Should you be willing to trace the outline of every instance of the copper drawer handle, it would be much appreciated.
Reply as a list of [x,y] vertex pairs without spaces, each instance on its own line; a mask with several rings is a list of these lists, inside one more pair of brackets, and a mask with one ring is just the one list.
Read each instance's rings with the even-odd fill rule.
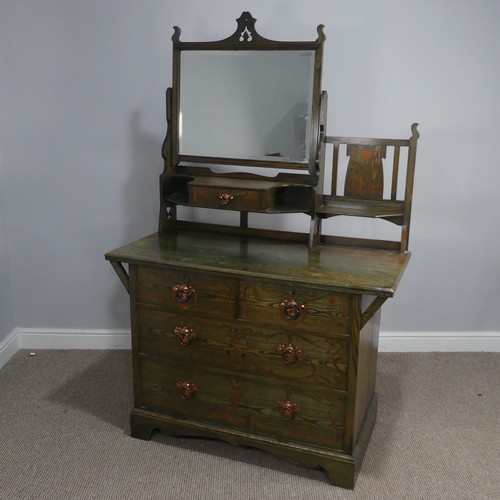
[[181,327],[182,326],[176,326],[174,330],[175,335],[177,336],[180,343],[181,344],[185,346],[189,345],[197,336],[195,331],[191,328],[185,326]]
[[191,298],[195,296],[196,292],[194,288],[190,285],[186,284],[177,284],[173,286],[173,294],[176,301],[180,303],[187,303]]
[[286,401],[277,401],[274,406],[278,409],[283,420],[288,421],[293,420],[295,416],[300,410],[300,406],[288,400]]
[[219,196],[220,203],[224,206],[227,206],[234,198],[235,197],[231,194],[227,193],[220,193]]
[[283,362],[286,364],[292,364],[296,363],[300,359],[301,359],[303,354],[300,348],[290,343],[286,345],[284,344],[278,344],[278,351],[281,353]]
[[284,318],[288,320],[296,320],[300,319],[301,315],[305,312],[306,308],[305,304],[298,302],[294,299],[285,300],[280,303],[280,307]]
[[195,384],[191,382],[185,380],[181,380],[181,381],[176,382],[176,387],[180,390],[182,398],[186,399],[190,399],[194,393],[198,391],[198,386]]

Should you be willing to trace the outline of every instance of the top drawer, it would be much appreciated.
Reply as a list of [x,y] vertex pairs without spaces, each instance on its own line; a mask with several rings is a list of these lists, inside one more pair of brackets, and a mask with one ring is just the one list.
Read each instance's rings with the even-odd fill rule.
[[192,314],[201,316],[230,318],[235,316],[235,302],[237,286],[236,280],[205,272],[182,271],[176,268],[138,267],[137,272],[137,285],[136,298],[139,303],[153,306],[161,310]]
[[335,333],[350,334],[350,294],[333,292],[326,290],[309,288],[291,283],[287,284],[282,284],[271,281],[264,281],[242,280],[240,284],[239,297],[240,306],[239,310],[240,318],[253,322],[278,325],[285,328],[315,329]]
[[205,208],[214,208],[245,211],[264,212],[273,206],[275,193],[276,183],[262,181],[258,183],[253,183],[247,179],[243,181],[235,179],[211,178],[198,178],[188,184],[189,205]]

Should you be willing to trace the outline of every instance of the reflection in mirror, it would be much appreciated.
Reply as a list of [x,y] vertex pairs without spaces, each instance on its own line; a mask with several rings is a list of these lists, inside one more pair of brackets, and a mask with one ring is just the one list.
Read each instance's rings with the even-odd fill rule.
[[180,77],[179,148],[180,155],[209,157],[259,159],[270,161],[274,160],[307,163],[309,159],[309,136],[313,92],[315,52],[311,50],[261,51],[257,50],[239,51],[195,51],[186,50],[181,52]]

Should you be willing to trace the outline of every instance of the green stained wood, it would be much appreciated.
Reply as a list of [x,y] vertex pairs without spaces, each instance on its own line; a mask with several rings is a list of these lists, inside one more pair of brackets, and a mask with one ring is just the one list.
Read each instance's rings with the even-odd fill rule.
[[[294,442],[327,446],[333,449],[341,449],[343,445],[343,429],[345,394],[339,391],[329,391],[317,388],[313,391],[306,387],[277,382],[264,384],[257,379],[238,374],[227,375],[214,371],[201,369],[194,365],[186,365],[179,363],[164,363],[148,357],[141,358],[143,402],[144,409],[168,414],[180,418],[184,418],[254,431],[260,434],[289,440]],[[289,400],[295,403],[300,407],[292,420],[285,421],[276,407],[276,402]],[[197,391],[189,398],[183,398],[176,384],[182,379],[197,385]]]
[[[212,317],[230,317],[234,316],[236,289],[237,283],[234,278],[229,278],[219,275],[213,275],[187,269],[168,267],[155,267],[139,266],[137,272],[137,294],[136,299],[140,303],[158,307],[162,309],[185,314],[195,314]],[[185,302],[179,302],[175,296],[174,287],[183,285],[190,286],[193,292],[191,297]]]
[[[332,333],[348,334],[350,326],[350,295],[314,288],[310,288],[298,283],[288,283],[284,284],[272,282],[265,280],[258,281],[254,280],[241,280],[240,285],[239,300],[240,318],[251,321],[258,321],[269,324],[275,324],[296,330],[317,330]],[[281,302],[294,300],[302,306],[303,310],[297,319],[286,319],[280,307]]]
[[[318,38],[311,42],[282,42],[265,39],[255,31],[255,19],[244,11],[233,36],[214,42],[180,42],[180,28],[174,27],[172,88],[166,91],[168,132],[161,151],[166,164],[160,179],[160,231],[105,254],[131,298],[134,404],[131,414],[131,435],[147,440],[155,429],[171,435],[219,438],[234,444],[255,446],[302,465],[326,470],[332,484],[353,489],[376,418],[377,398],[375,391],[380,309],[386,299],[393,296],[409,260],[408,241],[418,130],[414,123],[410,140],[326,136],[327,94],[321,91],[321,72],[324,37],[322,25],[318,26]],[[270,158],[263,159],[191,156],[180,153],[180,81],[182,52],[191,50],[264,51],[313,50],[315,55],[307,162]],[[321,235],[321,220],[340,215],[381,218],[401,226],[401,237],[397,242]],[[248,213],[301,213],[311,217],[310,235],[249,227]],[[240,227],[178,220],[177,205],[240,211]],[[390,199],[384,199],[383,162],[387,150],[394,150]],[[331,195],[323,192],[326,144],[333,144]],[[338,191],[340,150],[350,158],[342,193]],[[398,193],[399,157],[408,149],[404,193]],[[274,177],[237,170],[242,166],[284,169]],[[208,165],[231,165],[227,173],[215,172]]]
[[[265,327],[261,325],[255,325],[251,328],[240,327],[237,338],[238,342],[237,354],[234,367],[242,372],[281,380],[289,384],[305,385],[309,388],[320,386],[325,387],[346,390],[349,343],[347,338],[328,334],[328,328],[324,336],[313,334],[307,328],[300,328],[292,331],[276,327]],[[297,360],[287,365],[284,360],[279,345],[297,347],[301,352]]]
[[[346,390],[349,343],[346,337],[330,335],[327,328],[323,335],[313,335],[304,327],[290,331],[285,324],[273,327],[239,321],[223,321],[188,315],[176,314],[144,308],[139,308],[137,313],[138,351],[161,360],[180,361],[186,364],[210,367],[220,370],[233,370],[255,375],[272,377],[290,383],[305,385],[308,387],[319,386]],[[284,361],[279,345],[290,345],[300,349],[301,353],[297,360],[289,364]],[[196,333],[196,338],[186,345],[182,345],[175,331],[176,327],[188,327]]]
[[[352,488],[375,421],[376,408],[375,381],[378,336],[379,306],[394,293],[410,255],[393,251],[326,245],[311,254],[301,241],[255,238],[226,234],[187,231],[162,235],[153,234],[107,254],[105,258],[117,264],[131,296],[132,339],[134,372],[134,408],[131,413],[132,435],[146,439],[155,428],[169,434],[220,438],[232,443],[256,446],[306,466],[324,468],[333,484]],[[285,312],[287,307],[300,313],[290,318]],[[189,333],[187,342],[179,335],[185,330]],[[124,262],[129,264],[130,277],[126,277]]]
[[410,253],[402,254],[390,251],[338,246],[322,246],[315,252],[309,252],[304,243],[257,238],[243,238],[226,234],[188,232],[165,234],[153,234],[105,254],[108,260],[121,262],[168,266],[176,266],[178,270],[187,269],[223,273],[227,276],[264,278],[278,280],[284,282],[299,282],[331,290],[364,293],[389,297],[393,296],[410,257]]
[[386,148],[379,146],[371,146],[359,145],[359,146],[347,145],[347,155],[350,157],[347,169],[345,183],[344,195],[348,197],[376,200],[381,200],[383,197],[384,180],[382,159],[386,157]]
[[[139,344],[138,348],[140,352],[163,359],[179,359],[186,363],[230,369],[235,365],[235,355],[232,337],[233,329],[233,324],[227,321],[213,320],[201,317],[171,313],[143,308],[138,308],[138,318],[137,323]],[[187,344],[183,345],[176,334],[176,328],[188,327],[195,332],[196,337]]]

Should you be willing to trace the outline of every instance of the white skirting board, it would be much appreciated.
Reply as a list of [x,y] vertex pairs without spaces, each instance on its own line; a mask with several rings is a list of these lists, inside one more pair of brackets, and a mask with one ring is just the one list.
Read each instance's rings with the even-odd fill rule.
[[379,342],[379,352],[500,352],[500,331],[488,331],[472,332],[468,331],[460,332],[450,332],[442,331],[440,332],[381,332]]
[[125,329],[107,330],[85,329],[61,329],[39,328],[22,328],[18,327],[8,334],[4,341],[0,341],[0,368],[20,349],[27,349],[31,350],[46,349],[131,349],[131,339],[130,330]]
[[[130,330],[125,329],[115,330],[72,329],[28,328],[19,327],[10,332],[0,344],[0,369],[20,349],[36,350],[41,349],[131,349],[131,344]],[[500,352],[500,331],[490,331],[486,332],[381,332],[379,343],[379,352]]]
[[15,327],[0,343],[0,369],[4,366],[11,357],[20,349],[20,345],[19,338],[17,333],[17,329]]

